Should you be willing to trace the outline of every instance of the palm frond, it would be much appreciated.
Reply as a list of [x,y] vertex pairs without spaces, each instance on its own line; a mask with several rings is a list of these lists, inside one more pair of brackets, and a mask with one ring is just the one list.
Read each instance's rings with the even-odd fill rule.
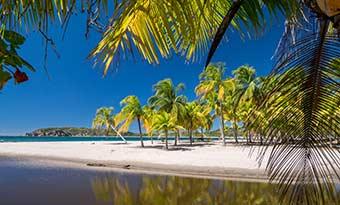
[[247,29],[249,30],[254,27],[255,33],[259,33],[259,29],[263,28],[265,24],[264,13],[264,8],[266,8],[269,14],[273,16],[276,16],[278,12],[282,13],[288,19],[294,21],[303,13],[297,1],[293,1],[289,0],[285,1],[274,1],[270,0],[264,1],[253,1],[237,0],[232,2],[227,12],[217,30],[212,43],[210,47],[205,66],[206,67],[208,66],[224,35],[231,23],[235,20],[238,24],[242,22]]
[[279,75],[279,77],[273,77],[274,81],[267,83],[267,88],[270,87],[264,102],[261,106],[267,120],[263,121],[259,120],[253,124],[267,137],[267,143],[275,146],[262,149],[261,160],[265,152],[270,150],[270,155],[268,159],[267,170],[271,179],[279,182],[282,195],[289,204],[324,204],[325,198],[332,198],[334,193],[334,177],[339,179],[340,159],[338,152],[329,145],[329,138],[336,139],[340,134],[340,115],[325,115],[329,111],[338,109],[340,87],[339,80],[339,65],[335,63],[340,57],[340,41],[339,37],[327,33],[329,24],[329,20],[325,18],[320,21],[315,21],[319,26],[314,26],[314,32],[298,36],[296,42],[290,42],[288,53],[282,53],[272,75]]

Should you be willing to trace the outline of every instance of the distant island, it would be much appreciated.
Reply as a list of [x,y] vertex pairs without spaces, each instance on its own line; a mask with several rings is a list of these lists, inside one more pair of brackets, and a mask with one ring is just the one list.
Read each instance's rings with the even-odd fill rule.
[[[53,127],[51,128],[41,128],[25,134],[25,136],[38,136],[36,137],[43,136],[104,136],[106,135],[106,131],[101,129],[95,129],[83,127],[80,128],[76,127]],[[131,132],[127,132],[125,133],[121,133],[122,135],[127,136],[137,136],[138,134]],[[116,136],[116,133],[112,132],[111,132],[107,135],[110,136]]]
[[[31,132],[26,133],[25,136],[34,136],[38,137],[45,136],[56,136],[54,137],[61,136],[106,136],[106,131],[103,129],[96,129],[83,127],[77,128],[79,127],[51,127],[49,128],[43,128],[37,129]],[[219,130],[213,130],[215,131],[211,131],[205,132],[205,136],[218,136]],[[120,133],[121,135],[126,136],[139,136],[139,134],[137,133],[128,131],[124,133]],[[112,131],[111,130],[107,136],[116,136],[116,133]],[[202,134],[198,132],[194,132],[195,136],[198,137]],[[231,136],[231,133],[227,132],[227,136]],[[187,133],[183,133],[184,137]],[[146,136],[145,132],[143,135]]]

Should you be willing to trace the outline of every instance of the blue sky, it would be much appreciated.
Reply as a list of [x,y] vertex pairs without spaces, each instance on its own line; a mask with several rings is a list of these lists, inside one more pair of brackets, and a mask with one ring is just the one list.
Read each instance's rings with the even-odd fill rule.
[[[89,39],[85,39],[85,18],[80,15],[72,18],[64,39],[62,39],[62,32],[58,26],[52,27],[50,34],[56,42],[60,58],[58,59],[51,49],[48,53],[48,72],[52,79],[48,78],[43,68],[44,60],[44,50],[43,41],[38,32],[32,32],[26,35],[27,40],[20,52],[29,62],[37,68],[37,72],[29,74],[30,80],[24,84],[16,85],[11,81],[0,94],[0,104],[1,108],[0,119],[0,135],[20,135],[38,128],[70,126],[81,127],[90,127],[92,119],[97,108],[101,106],[114,106],[117,112],[119,108],[119,101],[127,95],[137,95],[142,103],[146,103],[148,97],[152,95],[152,85],[165,78],[172,78],[175,83],[184,82],[186,86],[185,94],[191,99],[195,98],[194,89],[198,82],[198,75],[202,70],[205,61],[186,64],[184,58],[176,56],[168,60],[163,60],[159,66],[150,65],[138,58],[134,61],[123,62],[116,70],[112,70],[106,77],[102,77],[102,71],[100,67],[93,67],[93,62],[86,58],[91,49],[95,46],[100,38],[99,34],[92,32]],[[213,62],[222,61],[226,62],[227,68],[227,73],[241,65],[248,64],[255,67],[259,76],[269,73],[273,64],[271,57],[275,49],[283,30],[283,22],[279,21],[267,28],[267,32],[259,38],[250,40],[249,39],[241,40],[238,33],[228,32],[228,41],[224,41],[213,58]],[[131,130],[135,130],[134,124]]]

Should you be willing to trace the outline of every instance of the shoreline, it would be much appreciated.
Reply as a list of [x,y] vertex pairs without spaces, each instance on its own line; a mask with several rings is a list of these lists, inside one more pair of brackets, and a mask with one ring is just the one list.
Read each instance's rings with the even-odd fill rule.
[[163,144],[159,142],[152,144],[149,142],[145,142],[146,148],[141,148],[138,142],[130,142],[127,144],[109,141],[94,142],[89,141],[85,142],[6,142],[0,143],[0,157],[5,157],[17,159],[24,159],[34,163],[46,164],[59,167],[83,169],[102,171],[118,171],[162,175],[169,175],[217,179],[227,179],[249,181],[268,182],[268,178],[265,172],[266,156],[261,167],[256,160],[257,153],[249,154],[256,151],[257,148],[252,148],[248,146],[236,145],[231,145],[223,146],[217,142],[213,143],[197,143],[193,146],[184,143],[167,151],[163,149]]
[[210,179],[229,180],[237,181],[258,182],[268,182],[268,178],[264,171],[259,169],[226,168],[216,167],[206,167],[190,166],[170,165],[146,163],[134,162],[104,161],[88,160],[73,158],[63,158],[42,156],[5,153],[0,153],[0,158],[3,157],[16,160],[23,160],[27,161],[35,167],[45,166],[57,168],[65,168],[104,172],[121,172],[152,175],[161,175],[185,177]]

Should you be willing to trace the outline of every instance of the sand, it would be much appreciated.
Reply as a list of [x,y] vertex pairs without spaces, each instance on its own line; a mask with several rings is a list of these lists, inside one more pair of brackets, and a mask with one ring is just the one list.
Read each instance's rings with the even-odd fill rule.
[[171,145],[169,151],[163,149],[164,145],[158,142],[153,144],[149,141],[145,142],[146,148],[141,148],[139,142],[130,142],[127,144],[103,141],[104,142],[38,142],[0,143],[0,156],[27,158],[27,159],[40,162],[45,160],[48,163],[58,163],[64,166],[76,166],[87,169],[123,169],[127,171],[143,172],[159,174],[166,174],[186,176],[192,176],[214,178],[234,178],[244,180],[266,180],[267,176],[265,172],[265,167],[268,156],[266,155],[261,167],[256,160],[258,150],[260,149],[242,145],[230,145],[224,146],[219,143],[213,143],[209,144],[205,143],[197,144],[191,147],[185,143],[176,148]]

